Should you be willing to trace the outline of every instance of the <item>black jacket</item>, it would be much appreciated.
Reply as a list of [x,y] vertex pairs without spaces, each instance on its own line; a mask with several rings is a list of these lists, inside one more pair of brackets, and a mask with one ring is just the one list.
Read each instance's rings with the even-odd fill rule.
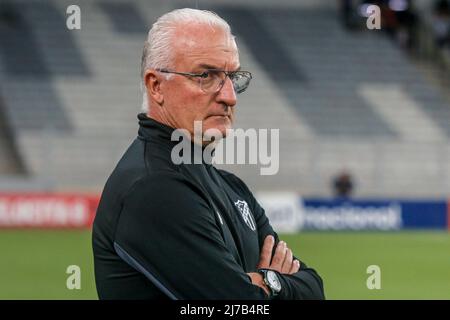
[[[170,140],[173,129],[140,114],[140,125],[139,134],[122,158],[106,183],[93,226],[93,243],[96,285],[100,299],[158,299],[162,298],[183,299],[268,299],[263,290],[252,284],[247,272],[255,272],[264,238],[271,233],[278,243],[278,236],[273,230],[266,215],[244,183],[234,175],[206,163],[175,165],[171,159],[171,150],[178,142]],[[295,275],[280,275],[282,287],[279,299],[324,299],[322,280],[316,272],[301,262],[301,269]]]

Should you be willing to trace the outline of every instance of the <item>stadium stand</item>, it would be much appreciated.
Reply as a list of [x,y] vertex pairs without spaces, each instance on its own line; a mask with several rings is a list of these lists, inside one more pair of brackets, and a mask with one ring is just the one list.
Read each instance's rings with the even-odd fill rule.
[[[414,61],[397,45],[378,31],[349,32],[339,22],[337,4],[332,1],[285,1],[274,9],[269,7],[269,1],[250,1],[244,5],[237,1],[218,1],[210,6],[200,3],[200,8],[213,9],[229,21],[237,37],[243,69],[252,71],[254,79],[248,92],[239,97],[236,128],[280,128],[280,172],[274,176],[259,176],[259,167],[247,165],[223,166],[235,172],[255,190],[292,190],[307,196],[325,196],[331,194],[330,181],[335,174],[345,169],[355,178],[355,196],[439,197],[447,195],[450,184],[450,106],[448,98],[439,87],[430,82]],[[43,188],[51,190],[81,190],[100,191],[111,170],[137,131],[136,115],[140,109],[139,70],[140,56],[147,29],[157,16],[174,8],[173,4],[163,1],[78,1],[82,14],[82,30],[65,29],[66,9],[70,1],[19,1],[2,2],[0,28],[0,95],[3,99],[3,116],[14,134],[16,152],[32,183],[19,183],[20,188]],[[9,188],[13,180],[4,180],[0,175],[0,188]],[[2,169],[8,163],[0,158]],[[18,172],[11,168],[9,175]]]

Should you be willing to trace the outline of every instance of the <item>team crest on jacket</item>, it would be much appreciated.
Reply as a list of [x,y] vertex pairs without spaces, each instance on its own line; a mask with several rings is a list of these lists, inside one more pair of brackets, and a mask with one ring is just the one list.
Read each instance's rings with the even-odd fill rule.
[[256,226],[249,208],[247,202],[243,200],[238,200],[234,203],[240,212],[244,221],[250,229],[254,231],[256,230]]

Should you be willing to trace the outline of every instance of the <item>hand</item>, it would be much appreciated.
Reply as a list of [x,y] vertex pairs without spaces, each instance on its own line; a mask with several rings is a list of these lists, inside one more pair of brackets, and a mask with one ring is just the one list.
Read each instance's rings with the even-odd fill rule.
[[268,296],[270,296],[270,292],[269,289],[265,283],[263,279],[263,276],[259,273],[252,272],[250,273],[246,273],[250,276],[252,283],[253,284],[262,288]]
[[286,242],[282,241],[279,242],[275,251],[273,258],[272,259],[272,254],[274,243],[274,236],[269,235],[265,238],[261,253],[260,260],[257,267],[259,269],[271,269],[283,274],[292,274],[298,272],[301,263],[297,260],[293,260],[293,255],[292,251],[288,248]]

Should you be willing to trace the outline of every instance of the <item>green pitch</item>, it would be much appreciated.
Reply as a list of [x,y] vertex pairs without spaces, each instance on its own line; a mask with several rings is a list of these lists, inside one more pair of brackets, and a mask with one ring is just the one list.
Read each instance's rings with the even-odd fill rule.
[[[295,253],[305,261],[315,267],[322,276],[324,281],[326,297],[330,299],[450,299],[450,233],[444,232],[418,232],[374,233],[309,233],[293,236],[282,236],[294,249]],[[381,275],[381,289],[375,289],[369,290],[366,283],[369,276],[366,268],[371,265],[376,265],[380,267]]]
[[[327,299],[450,299],[450,234],[446,232],[356,233],[342,233],[310,232],[297,235],[283,235],[281,239],[286,240],[297,256],[316,268],[324,280]],[[90,231],[0,230],[0,251],[2,255],[0,262],[0,299],[97,299],[94,282]],[[70,290],[66,288],[67,277],[66,270],[69,265],[78,265],[81,270],[81,290]],[[370,275],[365,272],[369,265],[378,265],[381,270],[381,290],[369,290],[366,285],[366,280]]]

